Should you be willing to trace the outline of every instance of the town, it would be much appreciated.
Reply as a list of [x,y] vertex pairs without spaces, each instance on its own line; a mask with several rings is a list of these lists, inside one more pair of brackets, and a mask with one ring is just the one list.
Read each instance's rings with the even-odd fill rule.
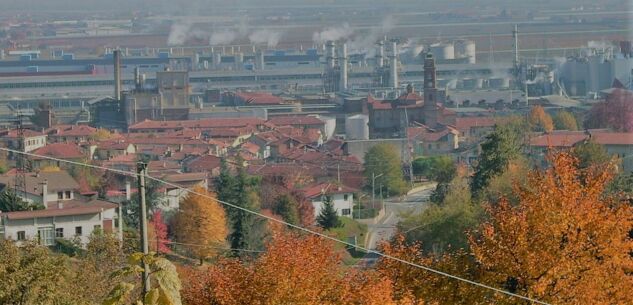
[[103,9],[99,4],[61,12],[44,3],[41,9],[14,2],[0,16],[0,279],[0,304],[485,304],[624,304],[633,302],[633,74],[633,48],[629,5],[615,0],[599,5],[561,1],[549,10],[530,4],[483,4],[470,8],[466,2],[422,4],[413,1],[313,4],[271,0],[271,7],[253,2],[239,9],[213,8],[220,0],[200,0],[198,14],[162,7],[148,10],[123,2],[132,11]]

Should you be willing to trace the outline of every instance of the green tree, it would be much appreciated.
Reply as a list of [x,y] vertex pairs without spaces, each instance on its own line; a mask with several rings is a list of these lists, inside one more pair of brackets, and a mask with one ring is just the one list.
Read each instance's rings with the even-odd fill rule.
[[413,168],[416,173],[416,166],[421,173],[428,178],[437,182],[436,188],[431,195],[431,201],[437,203],[441,203],[446,195],[449,187],[449,183],[454,179],[457,173],[457,167],[453,159],[448,156],[435,156],[431,157],[420,158],[414,161]]
[[33,242],[26,242],[19,246],[9,240],[0,240],[0,304],[14,304],[18,305],[35,304],[77,304],[82,302],[74,295],[71,280],[72,274],[68,258],[63,255],[56,255],[50,252],[48,248],[40,246]]
[[449,250],[454,251],[468,248],[468,237],[466,232],[479,225],[483,217],[483,209],[477,204],[472,203],[467,178],[463,176],[455,178],[448,187],[448,192],[441,204],[433,204],[422,212],[417,214],[406,215],[402,221],[398,224],[398,230],[403,233],[408,244],[413,244],[420,241],[424,253],[440,255]]
[[[164,196],[162,192],[160,192],[161,184],[154,180],[150,179],[146,179],[145,195],[146,197],[146,205],[148,214],[151,214],[151,211],[157,209],[160,204],[162,204],[164,200]],[[139,223],[140,217],[138,196],[132,196],[131,200],[123,202],[123,204],[125,211],[123,214],[124,218],[124,222],[127,227],[137,229],[139,228]]]
[[30,203],[24,200],[19,196],[10,188],[6,188],[3,192],[0,193],[0,212],[10,212],[32,210],[38,210],[45,208],[39,204]]
[[601,145],[595,142],[590,139],[579,144],[574,147],[572,151],[572,155],[578,159],[578,167],[581,169],[586,169],[590,167],[597,166],[602,166],[608,163],[611,159],[605,148]]
[[576,119],[572,113],[565,111],[559,111],[553,118],[554,125],[556,130],[568,130],[573,131],[578,130],[578,125]]
[[477,162],[474,168],[475,172],[471,181],[471,190],[473,197],[478,198],[481,194],[479,193],[486,188],[492,178],[504,172],[509,164],[510,160],[514,159],[520,155],[524,145],[524,134],[527,125],[523,119],[516,117],[512,117],[505,121],[495,126],[495,130],[487,136],[481,146],[481,153]]
[[272,212],[282,217],[284,221],[295,225],[299,223],[299,218],[298,205],[295,199],[291,196],[287,194],[283,194],[278,197],[275,205]]
[[364,175],[368,184],[368,187],[371,187],[372,180],[372,176],[378,176],[375,180],[376,185],[384,185],[387,189],[387,193],[390,195],[398,195],[402,194],[407,190],[407,186],[403,176],[401,159],[393,145],[383,143],[372,147],[366,153],[364,157]]
[[326,230],[333,228],[340,227],[341,223],[338,217],[336,209],[334,207],[331,197],[327,196],[324,199],[322,208],[319,215],[317,217],[317,222],[319,226]]

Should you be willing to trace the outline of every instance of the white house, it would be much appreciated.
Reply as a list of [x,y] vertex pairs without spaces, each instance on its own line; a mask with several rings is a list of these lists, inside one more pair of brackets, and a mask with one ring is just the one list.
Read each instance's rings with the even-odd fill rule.
[[314,208],[314,213],[315,217],[319,215],[324,205],[324,202],[327,196],[332,200],[333,205],[339,216],[348,217],[352,218],[352,211],[354,203],[354,193],[358,192],[358,190],[341,185],[326,182],[304,188],[302,190],[306,198],[310,199]]
[[186,173],[172,174],[164,176],[163,179],[168,182],[172,183],[181,187],[181,188],[169,185],[166,186],[166,196],[164,204],[164,208],[169,210],[174,209],[178,209],[180,201],[188,195],[187,189],[191,189],[198,186],[207,189],[208,187],[208,172],[195,172],[193,173]]
[[[25,174],[25,189],[26,193],[18,192],[17,195],[26,201],[43,205],[43,209],[0,213],[0,238],[11,239],[19,241],[37,239],[41,245],[53,246],[56,238],[78,239],[85,244],[92,233],[95,229],[100,229],[106,232],[111,232],[118,227],[117,214],[117,204],[100,200],[86,200],[77,194],[79,187],[78,183],[66,171],[29,173]],[[0,192],[15,186],[15,175],[0,175]]]
[[[3,143],[9,148],[14,149],[22,149],[27,152],[30,152],[42,147],[46,146],[47,142],[47,134],[27,129],[23,130],[23,134],[21,138],[16,128],[12,130],[7,130],[0,132],[0,138]],[[23,138],[21,145],[20,143],[20,139]]]

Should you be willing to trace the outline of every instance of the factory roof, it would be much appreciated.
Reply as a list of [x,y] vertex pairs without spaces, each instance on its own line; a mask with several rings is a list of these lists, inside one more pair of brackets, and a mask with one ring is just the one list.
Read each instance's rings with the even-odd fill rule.
[[276,105],[283,104],[284,100],[280,97],[271,94],[266,92],[235,92],[235,96],[243,100],[246,104],[253,105]]
[[278,126],[287,126],[308,125],[324,125],[325,123],[317,117],[311,116],[300,116],[279,116],[271,117],[268,122]]
[[185,128],[198,129],[219,128],[226,127],[224,128],[236,127],[255,126],[264,124],[264,120],[253,117],[243,117],[238,119],[232,118],[219,118],[195,120],[165,121],[158,121],[146,120],[133,125],[128,128],[131,132],[147,130],[165,130]]

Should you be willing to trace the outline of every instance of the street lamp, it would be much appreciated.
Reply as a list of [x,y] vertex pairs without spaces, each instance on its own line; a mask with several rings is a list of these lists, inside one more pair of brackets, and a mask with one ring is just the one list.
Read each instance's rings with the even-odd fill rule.
[[380,175],[375,175],[374,171],[373,173],[372,171],[372,208],[375,209],[375,179],[380,177],[384,175],[384,173],[378,174]]

